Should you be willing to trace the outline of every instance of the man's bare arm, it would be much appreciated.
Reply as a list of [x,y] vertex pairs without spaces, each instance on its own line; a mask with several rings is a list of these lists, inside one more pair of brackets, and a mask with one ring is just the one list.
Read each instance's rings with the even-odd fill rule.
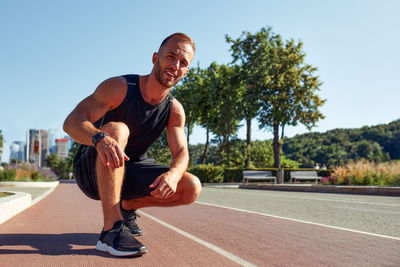
[[[64,131],[68,133],[74,140],[81,144],[92,145],[92,136],[101,131],[92,124],[101,118],[106,112],[115,108],[122,103],[127,91],[127,84],[125,79],[121,77],[116,77],[107,80],[100,84],[92,95],[91,95],[78,104],[76,108],[69,114],[64,123]],[[124,155],[125,157],[124,151],[117,147],[116,141],[108,136],[101,140],[96,147],[104,164],[113,167],[117,167],[122,166]]]
[[170,120],[167,126],[168,137],[168,141],[172,156],[172,161],[170,165],[170,170],[156,179],[150,187],[153,188],[157,188],[151,193],[154,197],[161,198],[167,198],[173,195],[176,191],[177,185],[187,168],[189,160],[188,146],[185,131],[184,133],[185,116],[183,107],[175,98],[173,101]]

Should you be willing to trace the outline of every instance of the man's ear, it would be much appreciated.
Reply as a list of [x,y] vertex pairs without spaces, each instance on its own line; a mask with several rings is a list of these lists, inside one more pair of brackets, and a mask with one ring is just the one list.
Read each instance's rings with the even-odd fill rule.
[[152,59],[152,63],[155,65],[158,61],[158,54],[159,53],[155,52],[154,51]]

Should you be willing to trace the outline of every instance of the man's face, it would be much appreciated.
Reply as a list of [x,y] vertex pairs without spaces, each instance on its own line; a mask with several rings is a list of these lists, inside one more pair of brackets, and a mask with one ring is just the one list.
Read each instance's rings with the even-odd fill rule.
[[177,84],[187,73],[189,69],[189,65],[194,56],[194,52],[192,47],[187,43],[180,40],[176,38],[170,38],[167,42],[160,50],[158,53],[154,53],[153,57],[154,71],[156,79],[161,85],[167,88],[170,88]]

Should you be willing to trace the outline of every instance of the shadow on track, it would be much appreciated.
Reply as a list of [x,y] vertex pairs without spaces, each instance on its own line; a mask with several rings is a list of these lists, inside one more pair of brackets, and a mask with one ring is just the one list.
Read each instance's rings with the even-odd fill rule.
[[[32,254],[51,255],[95,255],[105,257],[116,258],[108,254],[94,249],[99,236],[98,234],[90,233],[65,233],[63,234],[0,234],[0,254],[24,254],[28,255]],[[27,246],[33,249],[20,248]],[[85,248],[79,248],[79,246],[84,246]],[[9,248],[14,246],[16,248]],[[88,246],[93,248],[86,248]]]

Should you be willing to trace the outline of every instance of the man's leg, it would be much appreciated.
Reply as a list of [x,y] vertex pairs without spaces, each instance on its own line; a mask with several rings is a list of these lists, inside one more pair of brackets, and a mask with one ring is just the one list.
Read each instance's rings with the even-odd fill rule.
[[[125,169],[125,163],[123,167],[113,169],[106,166],[105,167],[99,156],[97,156],[96,163],[96,170],[98,185],[98,190],[102,204],[104,220],[104,231],[111,229],[116,221],[122,220],[122,217],[119,206],[121,189],[124,177]],[[114,139],[125,149],[129,135],[129,128],[124,123],[118,122],[111,122],[104,125],[101,130],[105,132]]]
[[197,177],[187,172],[185,172],[182,178],[179,182],[177,186],[177,190],[175,194],[171,197],[167,199],[159,199],[152,196],[146,196],[142,198],[131,199],[122,201],[122,205],[123,209],[128,210],[136,210],[140,208],[154,206],[171,207],[169,206],[187,205],[193,203],[199,195],[201,191],[201,183]]

